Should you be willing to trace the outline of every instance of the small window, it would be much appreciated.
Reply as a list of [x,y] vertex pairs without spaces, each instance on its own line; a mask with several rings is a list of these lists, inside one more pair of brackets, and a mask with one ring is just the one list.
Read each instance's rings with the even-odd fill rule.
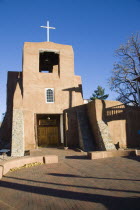
[[46,92],[45,90],[46,94],[46,103],[54,103],[54,88],[46,88]]

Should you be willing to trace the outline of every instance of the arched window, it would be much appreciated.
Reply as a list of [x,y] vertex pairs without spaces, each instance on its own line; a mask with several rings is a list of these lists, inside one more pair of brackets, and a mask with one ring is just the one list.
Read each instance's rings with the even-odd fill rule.
[[46,103],[54,103],[54,88],[46,88]]

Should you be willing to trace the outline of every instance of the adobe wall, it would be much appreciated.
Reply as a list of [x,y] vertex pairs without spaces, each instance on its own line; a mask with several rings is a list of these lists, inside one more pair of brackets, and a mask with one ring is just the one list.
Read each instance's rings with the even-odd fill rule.
[[91,126],[95,137],[96,143],[98,146],[100,150],[106,150],[104,146],[103,144],[102,146],[102,141],[101,137],[102,133],[104,136],[102,136],[103,138],[107,138],[111,140],[113,144],[117,144],[119,141],[119,146],[122,148],[126,148],[126,119],[123,118],[123,117],[116,119],[116,116],[110,116],[113,118],[109,119],[111,118],[108,119],[106,110],[111,107],[113,107],[122,105],[120,102],[116,101],[106,101],[108,100],[103,101],[97,99],[87,104],[88,114]]
[[97,145],[98,145],[101,150],[105,150],[105,148],[101,148],[100,140],[101,135],[100,134],[104,135],[109,134],[111,139],[113,142],[113,144],[117,144],[118,149],[119,148],[133,148],[140,147],[140,140],[139,142],[140,136],[140,108],[131,106],[125,105],[117,101],[99,100],[97,99],[87,104],[88,114],[93,133],[94,133]]
[[128,107],[127,110],[126,122],[127,138],[127,143],[128,147],[132,148],[136,148],[139,147],[140,149],[140,107]]
[[84,103],[83,105],[77,106],[64,110],[64,120],[65,132],[64,137],[65,135],[65,146],[73,147],[77,147],[78,149],[79,145],[79,138],[78,127],[77,112],[86,112],[86,106]]
[[27,110],[23,110],[24,124],[24,138],[25,150],[35,149],[37,145],[36,140],[35,119],[36,121],[35,116],[36,115],[32,112]]
[[[23,66],[23,84],[24,90],[23,105],[23,109],[37,113],[54,113],[58,114],[58,113],[62,114],[64,109],[83,104],[82,93],[82,89],[81,84],[82,84],[80,76],[74,76],[74,65],[73,50],[71,46],[65,45],[56,44],[51,42],[43,42],[41,43],[25,43],[24,47]],[[56,73],[39,73],[39,50],[54,51],[58,51],[60,58],[59,71]],[[54,88],[55,99],[55,103],[51,104],[47,104],[45,100],[45,88]]]

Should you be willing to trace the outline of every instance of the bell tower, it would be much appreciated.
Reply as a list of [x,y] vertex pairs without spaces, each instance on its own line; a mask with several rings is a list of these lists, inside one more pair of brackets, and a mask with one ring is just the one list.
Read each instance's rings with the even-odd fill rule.
[[[14,126],[12,130],[12,154],[18,154],[18,151],[14,152],[17,143],[21,138],[23,142],[20,142],[20,148],[24,148],[26,150],[37,148],[39,146],[44,146],[59,145],[64,144],[65,138],[65,119],[68,123],[69,120],[64,117],[65,110],[73,109],[75,107],[83,104],[82,91],[82,86],[81,77],[74,74],[74,59],[72,46],[67,45],[63,45],[50,42],[45,42],[37,43],[25,42],[23,50],[23,60],[22,83],[22,92],[18,91],[18,94],[14,93],[13,114],[13,124]],[[19,124],[18,120],[20,119],[20,125],[23,125],[19,128],[24,130],[20,133],[21,137],[15,133],[19,129],[15,127]],[[19,93],[22,93],[20,103],[17,108],[15,102],[19,99]],[[76,125],[76,119],[74,115],[73,120]],[[68,132],[74,132],[73,130]]]

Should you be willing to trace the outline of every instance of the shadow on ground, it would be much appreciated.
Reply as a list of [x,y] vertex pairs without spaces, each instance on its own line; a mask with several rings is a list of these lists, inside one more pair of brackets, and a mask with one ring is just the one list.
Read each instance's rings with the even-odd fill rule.
[[46,187],[40,187],[22,184],[12,183],[4,181],[1,181],[0,184],[1,187],[13,189],[26,192],[29,192],[42,195],[57,197],[67,199],[69,199],[81,201],[85,201],[97,203],[101,203],[102,204],[110,210],[116,210],[120,209],[124,210],[125,209],[129,210],[140,209],[140,198],[138,197],[116,197],[107,195],[95,194],[89,193],[77,192],[66,190],[58,189],[54,189]]
[[130,156],[126,157],[122,157],[124,158],[134,160],[140,162],[140,156]]
[[90,159],[86,156],[88,155],[78,156],[74,155],[76,156],[65,156],[66,159]]
[[127,179],[115,178],[102,177],[88,176],[83,176],[70,174],[66,174],[54,173],[48,173],[48,175],[54,176],[58,177],[56,176],[61,177],[69,177],[84,178],[90,178],[97,179],[101,180],[99,179],[103,180],[101,179],[110,180],[115,180],[113,181],[117,180],[130,181],[135,181],[140,182],[140,179],[129,179],[125,178]]
[[[11,179],[12,179],[25,181],[35,183],[47,184],[51,185],[49,184],[56,186],[54,185],[59,186],[69,187],[80,188],[93,189],[97,190],[110,191],[122,192],[133,193],[140,194],[140,191],[128,190],[123,189],[125,190],[118,189],[108,188],[95,187],[82,185],[77,185],[65,184],[53,182],[45,182],[28,179],[27,181],[27,179],[19,178],[11,177],[11,176],[9,177],[5,177]],[[79,176],[69,175],[65,174],[64,178],[65,177],[70,177],[74,178],[73,177],[77,178],[78,177],[79,179]],[[136,180],[125,180],[128,181],[138,181]],[[95,177],[87,177],[90,178],[97,178]],[[114,179],[114,181],[117,180],[119,179]],[[53,174],[49,174],[47,175],[51,175]],[[59,175],[60,177],[60,174]]]

